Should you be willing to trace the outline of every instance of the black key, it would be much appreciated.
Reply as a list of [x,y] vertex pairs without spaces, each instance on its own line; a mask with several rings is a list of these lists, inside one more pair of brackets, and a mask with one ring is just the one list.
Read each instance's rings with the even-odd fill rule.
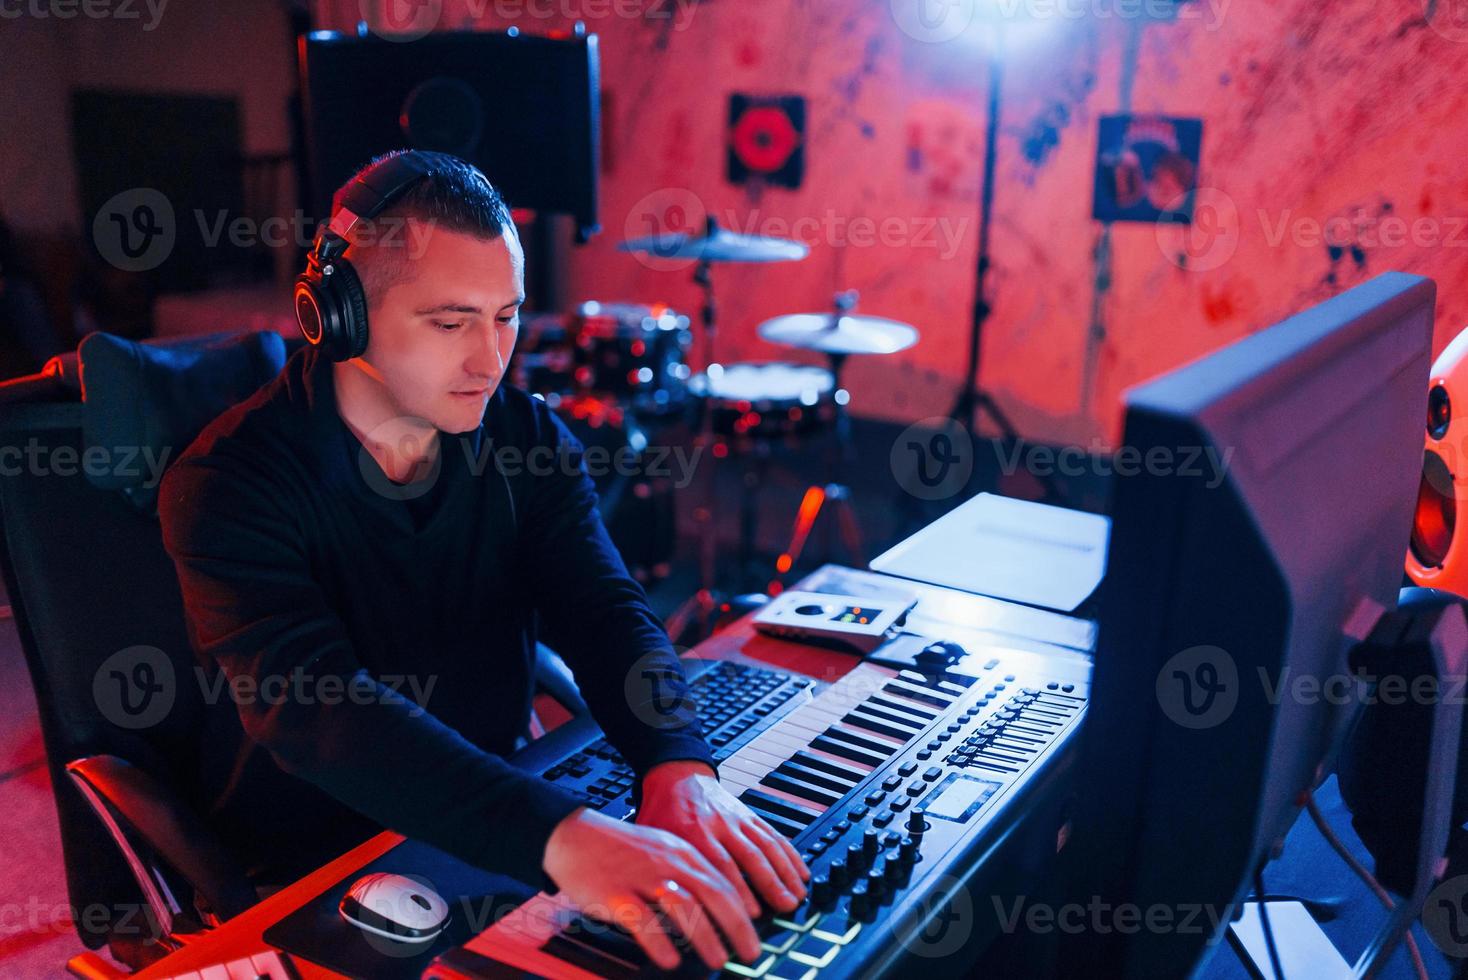
[[887,742],[871,738],[859,732],[837,725],[832,725],[822,735],[834,740],[847,743],[872,753],[879,754],[884,758],[891,755],[898,748]]
[[842,721],[846,724],[907,741],[914,735],[915,731],[879,718],[873,717],[858,710],[850,713],[843,717]]
[[755,804],[745,801],[752,811],[774,829],[792,840],[802,833],[804,828],[774,814],[762,810]]
[[942,709],[949,707],[952,703],[952,698],[897,681],[890,681],[883,688],[886,692],[898,695]]
[[825,736],[820,736],[811,742],[812,748],[868,765],[874,768],[885,761],[886,756],[876,754],[848,743],[834,740]]
[[799,750],[792,756],[787,764],[792,764],[808,770],[816,770],[830,774],[854,785],[866,776],[866,772],[820,757]]
[[910,715],[926,723],[937,717],[938,713],[919,708],[914,705],[895,701],[878,695],[874,695],[867,700],[866,704],[870,706],[877,706],[897,713],[901,715]]
[[827,773],[799,763],[792,759],[778,767],[777,772],[794,777],[808,784],[821,787],[843,794],[851,789],[859,780],[858,778],[848,779],[835,778]]
[[757,807],[764,812],[772,814],[785,820],[797,823],[802,827],[807,826],[820,816],[821,812],[764,793],[756,789],[748,789],[740,796],[740,800],[753,807]]
[[899,726],[906,730],[916,733],[927,727],[927,721],[896,711],[889,710],[866,702],[854,708],[854,713],[859,713],[883,720]]
[[825,809],[838,803],[841,797],[841,793],[833,793],[826,789],[810,785],[777,770],[766,775],[761,781],[762,785],[814,802]]

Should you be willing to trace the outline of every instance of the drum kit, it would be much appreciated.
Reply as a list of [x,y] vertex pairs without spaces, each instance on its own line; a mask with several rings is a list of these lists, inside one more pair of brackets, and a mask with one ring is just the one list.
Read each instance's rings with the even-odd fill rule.
[[[861,536],[840,469],[853,456],[846,393],[840,377],[847,358],[855,354],[892,355],[917,343],[919,331],[907,323],[855,313],[856,291],[837,294],[829,312],[782,315],[758,325],[759,337],[781,347],[824,354],[827,367],[776,360],[721,364],[714,355],[717,327],[713,267],[719,264],[800,261],[810,249],[799,241],[732,232],[710,220],[702,234],[666,234],[623,241],[618,249],[652,258],[693,260],[692,280],[704,291],[700,319],[704,371],[693,373],[687,359],[694,340],[690,317],[662,305],[588,301],[569,314],[528,315],[510,368],[512,381],[547,400],[581,437],[645,450],[651,433],[675,424],[695,423],[703,481],[694,512],[699,531],[701,588],[667,622],[675,639],[692,627],[706,631],[721,604],[716,585],[718,495],[713,484],[713,461],[733,456],[747,459],[740,522],[741,573],[754,555],[755,497],[776,447],[799,448],[818,435],[834,431],[835,443],[825,482],[806,488],[786,549],[777,559],[768,590],[779,591],[782,577],[792,569],[825,505],[837,511],[844,545],[854,561],[860,562]],[[633,498],[662,505],[634,520],[607,519],[613,535],[634,573],[645,581],[665,575],[672,552],[671,489],[646,480],[633,487]],[[660,528],[657,543],[633,538],[635,528]]]

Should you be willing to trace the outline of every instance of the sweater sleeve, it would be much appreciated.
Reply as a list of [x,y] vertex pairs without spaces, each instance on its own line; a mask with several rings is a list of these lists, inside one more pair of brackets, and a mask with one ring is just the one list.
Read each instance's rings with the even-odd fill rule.
[[549,644],[569,663],[594,720],[640,778],[653,766],[670,760],[697,760],[716,768],[675,649],[647,602],[646,593],[627,570],[601,519],[594,486],[586,471],[582,445],[557,416],[539,402],[533,402],[539,448],[549,446],[550,453],[527,453],[527,470],[531,484],[521,533],[525,566]]
[[474,745],[412,700],[374,679],[358,661],[344,625],[311,575],[300,525],[255,461],[222,454],[184,457],[164,476],[159,505],[165,547],[176,565],[191,642],[222,668],[247,736],[265,748],[284,771],[313,784],[379,824],[428,843],[467,862],[548,889],[553,887],[541,868],[545,846],[554,827],[581,801]]

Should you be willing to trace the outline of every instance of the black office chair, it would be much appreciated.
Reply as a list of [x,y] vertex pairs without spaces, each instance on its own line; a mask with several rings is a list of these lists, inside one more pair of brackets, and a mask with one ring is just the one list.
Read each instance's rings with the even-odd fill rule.
[[[148,687],[192,675],[196,662],[189,645],[175,570],[162,545],[155,505],[160,461],[171,462],[215,415],[247,396],[281,369],[289,345],[272,333],[238,333],[164,343],[138,344],[94,333],[74,352],[52,360],[41,373],[0,386],[0,564],[35,693],[59,821],[73,923],[89,951],[107,945],[116,961],[138,969],[253,904],[258,896],[228,846],[209,828],[190,784],[208,711],[235,711],[227,698],[206,704],[198,684],[173,683],[168,708],[156,719],[146,705],[121,701],[115,673],[148,669]],[[536,673],[542,688],[575,714],[586,710],[563,663],[544,650]],[[97,954],[88,952],[67,963],[73,975],[92,978],[121,975]]]

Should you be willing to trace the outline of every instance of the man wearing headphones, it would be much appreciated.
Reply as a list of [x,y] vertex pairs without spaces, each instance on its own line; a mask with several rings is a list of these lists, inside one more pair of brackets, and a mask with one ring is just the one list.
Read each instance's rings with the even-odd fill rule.
[[[200,763],[211,821],[240,848],[256,881],[288,881],[382,826],[427,842],[472,863],[561,891],[592,916],[615,914],[659,966],[676,966],[679,954],[653,916],[664,915],[710,968],[759,953],[752,918],[763,904],[787,912],[803,899],[809,872],[790,843],[720,787],[697,718],[670,719],[648,709],[644,677],[662,678],[664,697],[686,697],[688,688],[672,646],[605,533],[575,439],[544,403],[501,383],[517,335],[524,257],[505,202],[479,171],[452,156],[408,151],[377,160],[344,186],[295,291],[298,317],[309,342],[275,379],[207,427],[163,478],[159,506],[166,546],[178,570],[192,642],[202,659],[223,669],[236,710],[212,713]],[[639,776],[637,824],[622,823],[582,806],[579,799],[503,761],[529,717],[537,627],[571,665],[595,719]]]

